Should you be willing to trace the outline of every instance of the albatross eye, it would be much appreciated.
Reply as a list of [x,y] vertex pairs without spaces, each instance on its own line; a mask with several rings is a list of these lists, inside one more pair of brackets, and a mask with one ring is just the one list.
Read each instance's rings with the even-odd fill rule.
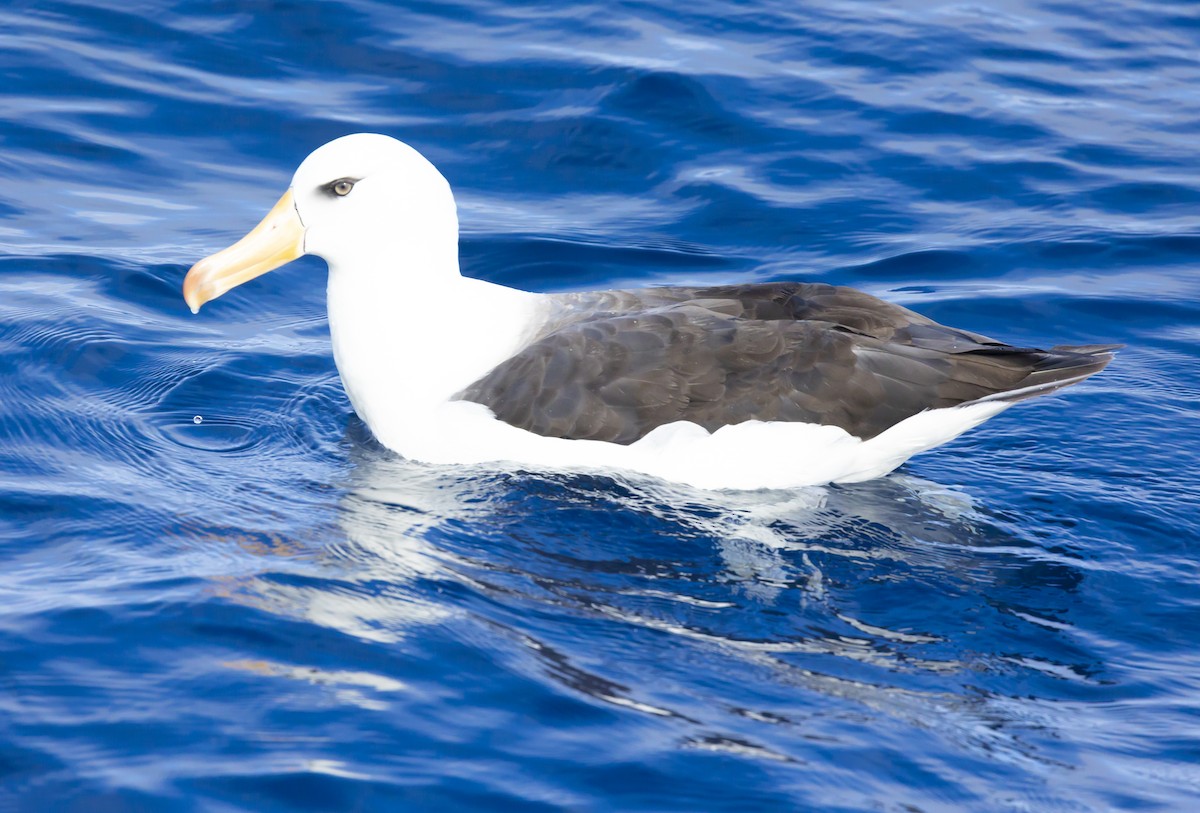
[[336,194],[338,198],[343,198],[350,193],[350,191],[359,180],[354,177],[341,177],[335,181],[331,181],[324,186],[319,188],[326,194]]

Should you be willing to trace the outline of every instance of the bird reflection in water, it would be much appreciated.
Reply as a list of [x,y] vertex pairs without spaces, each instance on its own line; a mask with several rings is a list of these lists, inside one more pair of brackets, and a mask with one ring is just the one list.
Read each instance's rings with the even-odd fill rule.
[[[400,648],[432,626],[465,646],[488,649],[487,662],[540,675],[566,690],[617,708],[673,721],[682,746],[783,760],[802,758],[803,743],[820,737],[820,717],[854,720],[868,714],[931,733],[955,747],[1019,760],[1042,759],[1021,734],[1043,726],[1023,721],[1041,703],[1055,701],[1053,681],[1093,682],[1098,667],[1070,644],[1070,596],[1084,576],[1080,563],[1020,537],[966,495],[906,474],[861,484],[776,492],[723,493],[611,476],[445,468],[407,462],[364,439],[351,444],[354,466],[341,495],[332,542],[317,551],[305,578],[252,577],[230,593],[239,600],[367,642]],[[1030,697],[1000,697],[988,684],[1010,687],[1023,670]]]

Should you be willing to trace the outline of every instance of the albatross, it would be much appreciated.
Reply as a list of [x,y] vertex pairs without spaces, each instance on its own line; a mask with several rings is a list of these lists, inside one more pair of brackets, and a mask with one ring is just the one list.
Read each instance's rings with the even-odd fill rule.
[[192,266],[183,283],[184,300],[193,311],[237,286],[308,253],[328,262],[327,306],[334,358],[353,409],[382,444],[410,459],[440,464],[505,464],[562,470],[627,470],[705,488],[781,488],[865,480],[886,474],[917,454],[949,441],[1016,403],[1075,384],[1105,368],[1119,345],[1056,346],[1047,350],[1014,346],[950,326],[855,289],[814,282],[772,283],[552,293],[527,292],[460,275],[456,203],[445,177],[413,147],[383,134],[355,134],[322,145],[301,163],[283,197],[244,239]]

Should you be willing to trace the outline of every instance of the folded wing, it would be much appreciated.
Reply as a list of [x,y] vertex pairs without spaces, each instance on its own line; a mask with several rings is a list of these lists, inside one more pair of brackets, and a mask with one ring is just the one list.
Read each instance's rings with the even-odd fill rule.
[[1015,347],[936,323],[916,313],[852,289],[819,284],[790,283],[702,288],[663,288],[560,296],[560,308],[537,339],[459,394],[461,398],[487,405],[500,420],[540,435],[630,444],[663,424],[688,420],[710,430],[747,421],[795,421],[837,426],[865,440],[919,412],[982,400],[1019,400],[1067,386],[1101,370],[1112,359],[1113,346],[1056,347],[1049,350]]

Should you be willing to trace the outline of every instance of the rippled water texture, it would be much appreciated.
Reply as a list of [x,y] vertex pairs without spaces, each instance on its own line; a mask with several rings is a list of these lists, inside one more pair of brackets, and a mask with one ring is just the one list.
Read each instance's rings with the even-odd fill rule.
[[[0,11],[0,810],[25,811],[577,810],[582,811],[1192,811],[1200,804],[1200,498],[1200,10],[1194,2],[868,2],[412,3],[403,8],[370,0],[69,2],[7,0]],[[466,273],[536,290],[799,277],[853,284],[951,323],[1021,344],[1125,342],[1111,369],[1062,396],[1024,405],[882,480],[851,487],[725,495],[620,478],[420,467],[391,457],[352,416],[334,369],[324,316],[324,265],[312,258],[235,291],[193,318],[179,296],[185,267],[243,234],[279,196],[299,159],[331,137],[367,129],[407,139],[441,167],[459,194]]]

